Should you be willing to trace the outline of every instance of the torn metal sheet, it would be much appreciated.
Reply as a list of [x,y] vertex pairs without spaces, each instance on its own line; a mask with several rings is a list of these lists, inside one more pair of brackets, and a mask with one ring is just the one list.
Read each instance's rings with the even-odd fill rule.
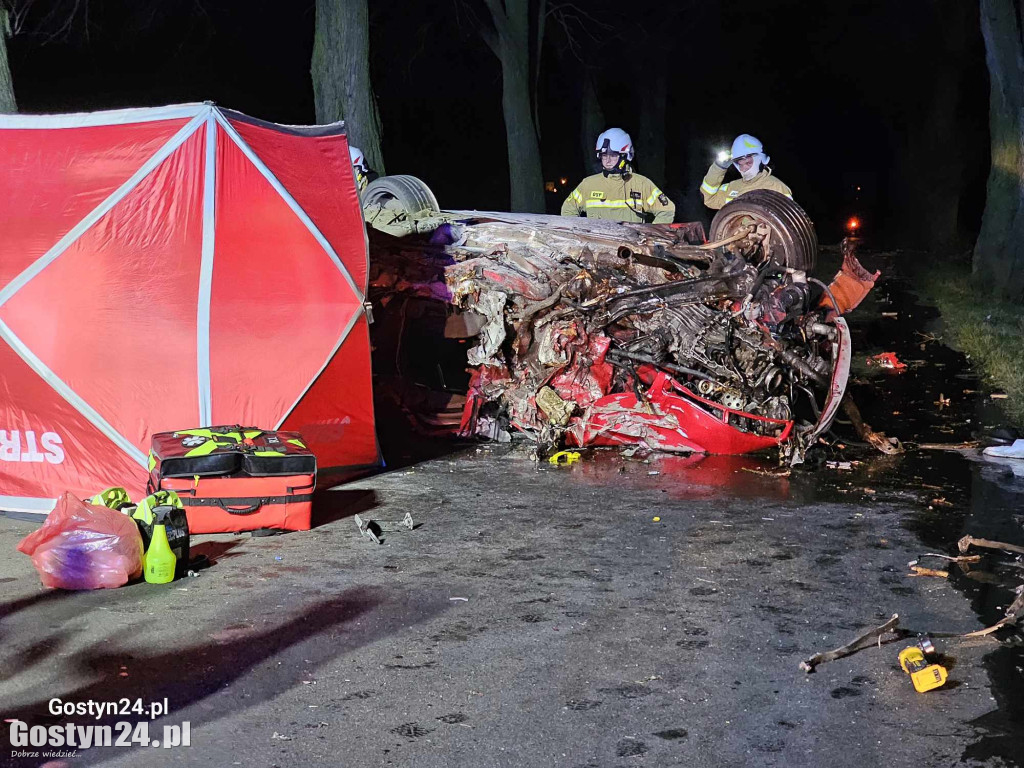
[[[753,213],[741,218],[742,199],[730,204],[735,223],[720,243],[705,243],[701,225],[636,225],[548,216],[467,211],[436,213],[426,235],[421,221],[405,238],[371,233],[371,297],[385,310],[396,311],[412,292],[416,300],[443,304],[437,342],[465,344],[452,355],[464,361],[460,371],[465,401],[457,435],[506,440],[510,430],[530,436],[546,452],[567,446],[640,445],[657,451],[741,454],[783,447],[793,463],[830,426],[843,400],[852,356],[849,330],[840,313],[860,302],[876,279],[847,251],[842,270],[828,287],[780,260],[785,238]],[[425,379],[432,375],[429,359],[419,365]],[[410,332],[406,309],[400,332]],[[803,254],[803,263],[813,264],[813,254]]]

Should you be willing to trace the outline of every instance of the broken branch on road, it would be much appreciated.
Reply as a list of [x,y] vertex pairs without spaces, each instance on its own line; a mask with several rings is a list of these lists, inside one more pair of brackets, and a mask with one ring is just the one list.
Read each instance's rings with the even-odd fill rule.
[[800,663],[800,669],[808,673],[814,672],[818,665],[851,655],[868,647],[873,643],[881,644],[882,637],[891,632],[896,632],[899,624],[899,614],[893,614],[889,621],[860,635],[848,644],[827,652],[815,654]]
[[1002,550],[1019,554],[1024,554],[1024,547],[1003,542],[974,537],[967,535],[958,540],[958,548],[961,553],[966,553],[971,546],[985,548]]

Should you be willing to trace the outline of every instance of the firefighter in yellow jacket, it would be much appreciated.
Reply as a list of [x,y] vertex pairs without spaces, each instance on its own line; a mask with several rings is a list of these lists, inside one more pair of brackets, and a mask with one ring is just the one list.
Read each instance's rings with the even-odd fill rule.
[[[709,168],[700,189],[706,206],[713,209],[720,209],[733,199],[747,192],[759,189],[766,189],[779,192],[792,199],[791,189],[772,174],[772,170],[768,166],[770,159],[764,152],[762,142],[748,134],[740,134],[733,143],[731,153],[722,152],[716,160]],[[740,173],[741,178],[728,183],[722,184],[730,163],[734,165]]]
[[629,164],[634,156],[633,144],[628,134],[620,128],[610,128],[599,135],[594,149],[602,165],[602,172],[585,178],[562,204],[561,212],[562,216],[585,216],[589,218],[638,223],[672,223],[676,206],[649,178],[633,172]]

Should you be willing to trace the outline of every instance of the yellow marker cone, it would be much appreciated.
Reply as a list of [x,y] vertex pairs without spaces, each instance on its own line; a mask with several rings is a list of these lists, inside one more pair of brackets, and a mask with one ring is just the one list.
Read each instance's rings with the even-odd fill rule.
[[169,545],[165,524],[154,525],[152,539],[148,550],[145,555],[144,577],[146,582],[160,584],[173,582],[176,565],[176,558]]

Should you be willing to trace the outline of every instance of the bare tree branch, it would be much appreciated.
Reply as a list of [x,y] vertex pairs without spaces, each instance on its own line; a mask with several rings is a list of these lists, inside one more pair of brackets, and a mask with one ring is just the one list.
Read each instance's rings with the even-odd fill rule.
[[500,0],[484,0],[493,20],[496,33],[500,39],[509,40],[512,35],[507,15],[503,6]]

